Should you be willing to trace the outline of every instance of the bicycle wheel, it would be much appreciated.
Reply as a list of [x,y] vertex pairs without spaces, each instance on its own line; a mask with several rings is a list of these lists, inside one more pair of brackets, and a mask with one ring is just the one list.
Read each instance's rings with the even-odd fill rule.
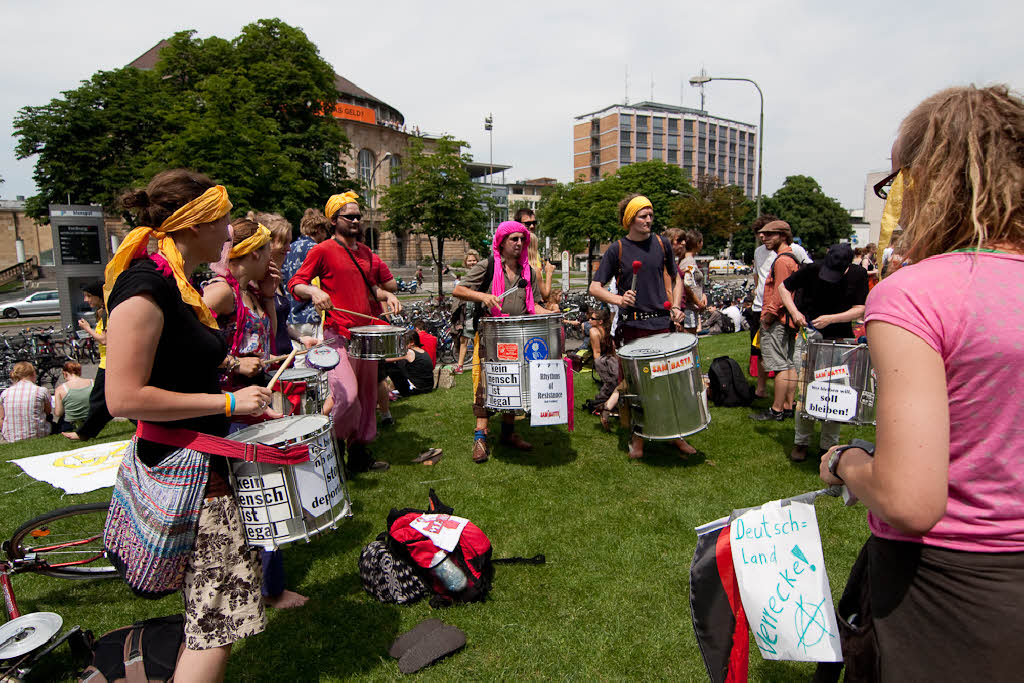
[[71,579],[108,578],[118,576],[117,571],[105,557],[103,546],[103,534],[109,503],[90,503],[63,508],[46,513],[27,522],[17,529],[5,545],[8,556],[13,560],[23,560],[34,556],[39,563],[35,571],[48,576]]

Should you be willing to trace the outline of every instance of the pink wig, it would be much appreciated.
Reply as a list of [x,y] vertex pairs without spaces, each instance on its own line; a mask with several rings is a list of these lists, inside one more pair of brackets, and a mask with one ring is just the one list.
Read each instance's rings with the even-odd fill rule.
[[[524,237],[523,247],[519,257],[518,269],[526,281],[526,309],[529,314],[534,314],[535,310],[531,279],[531,270],[528,264],[528,250],[531,234],[524,224],[514,221],[505,221],[500,224],[496,230],[492,245],[492,251],[494,262],[494,272],[491,285],[491,294],[499,297],[505,292],[504,269],[501,254],[501,245],[510,234],[522,233]],[[500,307],[491,308],[491,315],[495,317],[505,315],[501,312]]]

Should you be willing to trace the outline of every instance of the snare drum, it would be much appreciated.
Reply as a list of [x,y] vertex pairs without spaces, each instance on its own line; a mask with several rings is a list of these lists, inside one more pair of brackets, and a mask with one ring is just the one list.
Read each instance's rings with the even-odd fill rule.
[[234,433],[227,438],[240,442],[279,446],[307,444],[310,452],[309,462],[289,466],[231,460],[231,480],[240,509],[249,546],[271,549],[300,540],[308,541],[323,531],[335,528],[342,518],[352,516],[350,499],[343,476],[342,464],[336,453],[330,418],[320,415],[304,415],[264,422]]
[[280,381],[285,382],[305,384],[305,388],[302,392],[298,410],[293,412],[291,404],[283,391],[273,391],[271,405],[274,410],[286,414],[307,415],[320,414],[329,393],[327,374],[311,368],[288,368],[281,374]]
[[485,407],[492,410],[530,410],[529,361],[534,360],[561,359],[564,355],[565,339],[561,313],[537,315],[493,317],[480,318],[480,330],[481,354],[486,392]]
[[799,378],[800,395],[796,408],[805,417],[817,420],[848,423],[858,425],[875,425],[875,415],[876,377],[872,367],[867,344],[858,344],[854,339],[807,341],[805,358]]
[[704,380],[701,372],[696,335],[682,333],[661,333],[634,340],[619,349],[618,354],[629,391],[631,421],[636,432],[643,438],[653,440],[673,440],[701,431],[709,426],[710,418]]
[[410,334],[409,330],[405,328],[391,325],[369,325],[350,328],[351,338],[348,345],[348,353],[350,357],[365,360],[382,360],[404,356],[407,352],[407,340]]

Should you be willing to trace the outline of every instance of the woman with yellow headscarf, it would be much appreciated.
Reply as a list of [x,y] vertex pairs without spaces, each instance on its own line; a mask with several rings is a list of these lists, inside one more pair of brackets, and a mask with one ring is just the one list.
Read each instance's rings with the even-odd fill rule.
[[234,219],[231,225],[232,240],[225,244],[221,260],[210,267],[218,275],[203,286],[203,300],[215,314],[223,336],[228,344],[228,364],[226,368],[226,387],[243,386],[254,383],[266,383],[252,380],[262,376],[263,363],[271,354],[271,339],[276,326],[276,313],[273,303],[274,291],[280,280],[280,271],[271,261],[271,231],[263,225],[245,218]]
[[[226,394],[220,390],[218,369],[225,361],[227,348],[213,315],[187,279],[200,263],[217,261],[228,236],[228,216],[231,206],[226,190],[201,174],[177,168],[156,175],[145,189],[130,191],[122,197],[123,208],[135,210],[141,225],[128,235],[106,269],[105,292],[108,316],[106,397],[110,414],[139,420],[137,438],[131,441],[119,469],[103,540],[109,557],[135,592],[150,598],[181,590],[185,601],[185,648],[175,671],[179,678],[221,680],[233,642],[264,630],[266,621],[260,590],[260,566],[246,546],[238,505],[230,485],[226,458],[171,444],[203,435],[226,436],[231,415],[263,415],[270,401],[270,391],[257,385]],[[150,255],[147,248],[151,238],[158,239],[158,250]]]

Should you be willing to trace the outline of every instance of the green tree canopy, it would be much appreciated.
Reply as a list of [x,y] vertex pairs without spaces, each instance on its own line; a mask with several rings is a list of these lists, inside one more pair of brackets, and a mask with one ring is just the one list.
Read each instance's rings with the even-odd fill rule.
[[493,199],[485,188],[471,180],[466,165],[472,159],[461,150],[469,145],[450,136],[442,136],[427,149],[422,138],[411,137],[408,158],[403,160],[403,179],[383,188],[381,207],[388,217],[384,225],[385,230],[403,234],[419,231],[437,240],[436,253],[431,242],[432,255],[438,270],[438,294],[443,292],[444,239],[463,239],[471,243],[477,243],[485,238],[488,221],[488,210],[497,211]]
[[809,176],[796,175],[787,177],[782,187],[763,203],[763,213],[771,213],[788,222],[793,230],[794,236],[800,238],[803,245],[810,253],[821,253],[833,244],[852,235],[852,229],[849,214],[836,199],[826,196],[817,182]]
[[18,159],[37,155],[34,178],[41,192],[29,201],[30,216],[45,217],[48,204],[66,200],[100,203],[113,212],[118,195],[129,186],[145,183],[157,171],[181,165],[207,174],[228,187],[237,213],[250,209],[280,212],[297,224],[305,207],[321,205],[327,196],[355,185],[339,163],[339,153],[348,151],[344,133],[325,108],[337,100],[334,73],[302,31],[276,19],[264,19],[248,25],[231,42],[220,38],[196,39],[192,30],[176,33],[162,50],[155,70],[143,71],[128,67],[98,73],[77,88],[43,106],[22,108],[15,120]]
[[756,208],[755,203],[748,199],[741,188],[735,185],[724,185],[718,177],[713,175],[700,175],[696,187],[690,194],[676,198],[672,205],[669,225],[683,230],[696,229],[704,235],[704,254],[714,255],[725,249],[730,237],[734,239],[732,254],[746,254],[748,258],[753,254],[753,237],[751,233],[742,231],[753,219]]

